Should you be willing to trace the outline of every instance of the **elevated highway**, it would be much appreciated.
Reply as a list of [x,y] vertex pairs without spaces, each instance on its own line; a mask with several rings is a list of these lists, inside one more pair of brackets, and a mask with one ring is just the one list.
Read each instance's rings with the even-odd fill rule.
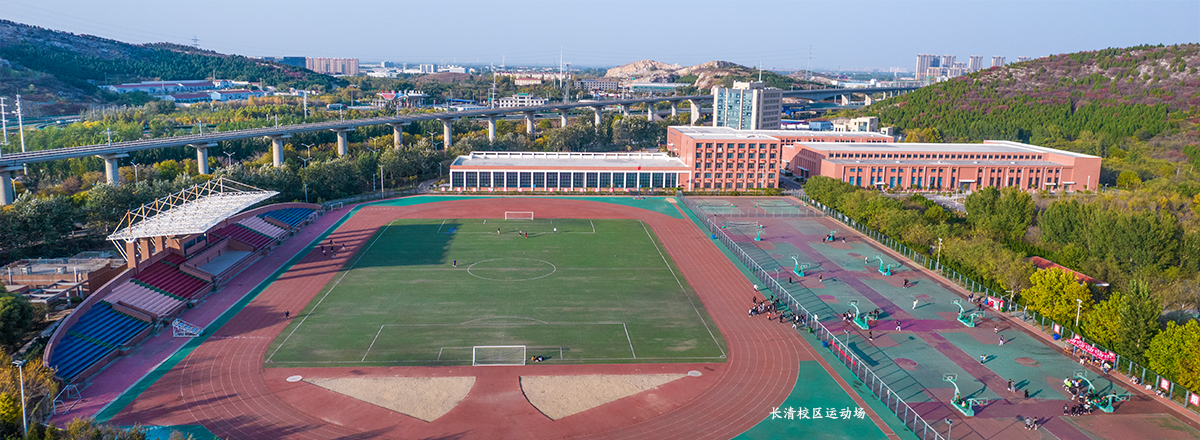
[[[105,172],[108,183],[118,182],[118,160],[133,152],[170,147],[190,146],[196,149],[200,174],[208,174],[207,149],[220,142],[260,137],[270,138],[272,142],[273,164],[277,167],[282,165],[283,140],[297,133],[327,130],[336,132],[338,136],[338,155],[345,155],[348,151],[347,132],[363,126],[388,125],[393,127],[397,148],[402,138],[400,134],[404,126],[416,122],[438,120],[443,123],[443,141],[446,148],[452,145],[452,122],[457,119],[476,118],[487,119],[489,140],[495,139],[495,123],[505,115],[523,114],[525,119],[527,132],[533,134],[535,118],[540,114],[557,113],[565,124],[569,111],[580,109],[592,109],[598,126],[605,108],[616,107],[627,114],[633,105],[650,104],[645,116],[652,119],[653,105],[660,102],[669,102],[671,115],[678,115],[680,103],[688,102],[693,124],[699,119],[703,105],[712,101],[712,95],[691,95],[610,100],[555,103],[538,106],[507,108],[493,108],[464,111],[415,114],[285,125],[219,132],[59,148],[18,153],[10,153],[0,156],[0,205],[10,204],[13,200],[11,180],[12,173],[28,164],[93,156],[105,159]],[[852,94],[884,94],[888,96],[914,91],[917,87],[880,87],[876,88],[802,90],[784,91],[782,96],[818,100],[840,97],[846,103]]]

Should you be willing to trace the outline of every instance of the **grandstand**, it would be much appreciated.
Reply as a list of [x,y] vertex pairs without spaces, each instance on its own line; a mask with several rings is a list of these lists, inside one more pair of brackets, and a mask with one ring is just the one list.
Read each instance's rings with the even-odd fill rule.
[[155,201],[129,213],[111,238],[125,258],[127,269],[87,297],[56,329],[44,351],[43,362],[56,369],[56,375],[68,383],[82,382],[166,323],[173,321],[188,308],[200,305],[207,294],[218,290],[227,282],[321,212],[319,205],[296,203],[276,204],[240,212],[277,194],[224,179],[217,179]]

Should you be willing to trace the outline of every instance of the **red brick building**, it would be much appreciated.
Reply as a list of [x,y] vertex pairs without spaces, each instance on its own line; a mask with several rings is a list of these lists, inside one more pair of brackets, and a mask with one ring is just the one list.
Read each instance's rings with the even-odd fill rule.
[[778,174],[799,151],[798,144],[804,142],[893,142],[892,137],[876,133],[856,132],[832,132],[789,130],[740,130],[724,127],[675,126],[668,129],[667,147],[669,152],[678,157],[693,170],[691,186],[697,189],[721,189],[772,188],[778,186]]
[[1098,187],[1101,161],[1099,157],[1008,141],[989,141],[979,143],[829,143],[807,142],[795,144],[799,151],[787,165],[787,169],[799,176],[806,177],[822,175],[865,187],[942,190],[975,190],[985,187],[1014,187],[1026,190],[1094,190]]

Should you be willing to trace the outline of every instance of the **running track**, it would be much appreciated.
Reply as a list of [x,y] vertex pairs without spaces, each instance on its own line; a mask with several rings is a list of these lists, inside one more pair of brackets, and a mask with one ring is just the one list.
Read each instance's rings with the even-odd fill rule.
[[[764,419],[772,408],[781,404],[796,384],[798,361],[817,360],[890,438],[898,438],[848,385],[791,327],[745,316],[753,290],[744,276],[689,218],[677,219],[645,210],[606,203],[549,198],[489,198],[430,203],[406,207],[366,206],[327,237],[348,248],[333,259],[312,250],[235,316],[111,421],[120,425],[203,425],[221,438],[250,439],[465,438],[658,438],[665,439],[728,438],[738,435]],[[501,218],[504,211],[535,211],[539,218],[635,218],[652,228],[725,337],[729,359],[723,364],[583,365],[579,366],[478,367],[264,368],[262,363],[269,344],[284,328],[283,310],[301,311],[373,235],[378,228],[397,218]],[[281,379],[293,373],[308,377],[385,376],[477,376],[476,384],[466,399],[448,414],[430,424],[303,383],[287,383]],[[518,384],[520,374],[641,374],[695,370],[704,372],[703,377],[681,379],[650,391],[555,421],[549,420],[525,401]]]

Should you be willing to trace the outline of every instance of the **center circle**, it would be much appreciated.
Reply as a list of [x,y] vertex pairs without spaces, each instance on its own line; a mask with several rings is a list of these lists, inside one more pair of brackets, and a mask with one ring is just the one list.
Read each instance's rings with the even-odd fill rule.
[[525,281],[534,280],[546,277],[556,272],[556,266],[544,260],[518,257],[509,257],[484,260],[471,264],[467,269],[468,274],[478,278],[493,281]]

